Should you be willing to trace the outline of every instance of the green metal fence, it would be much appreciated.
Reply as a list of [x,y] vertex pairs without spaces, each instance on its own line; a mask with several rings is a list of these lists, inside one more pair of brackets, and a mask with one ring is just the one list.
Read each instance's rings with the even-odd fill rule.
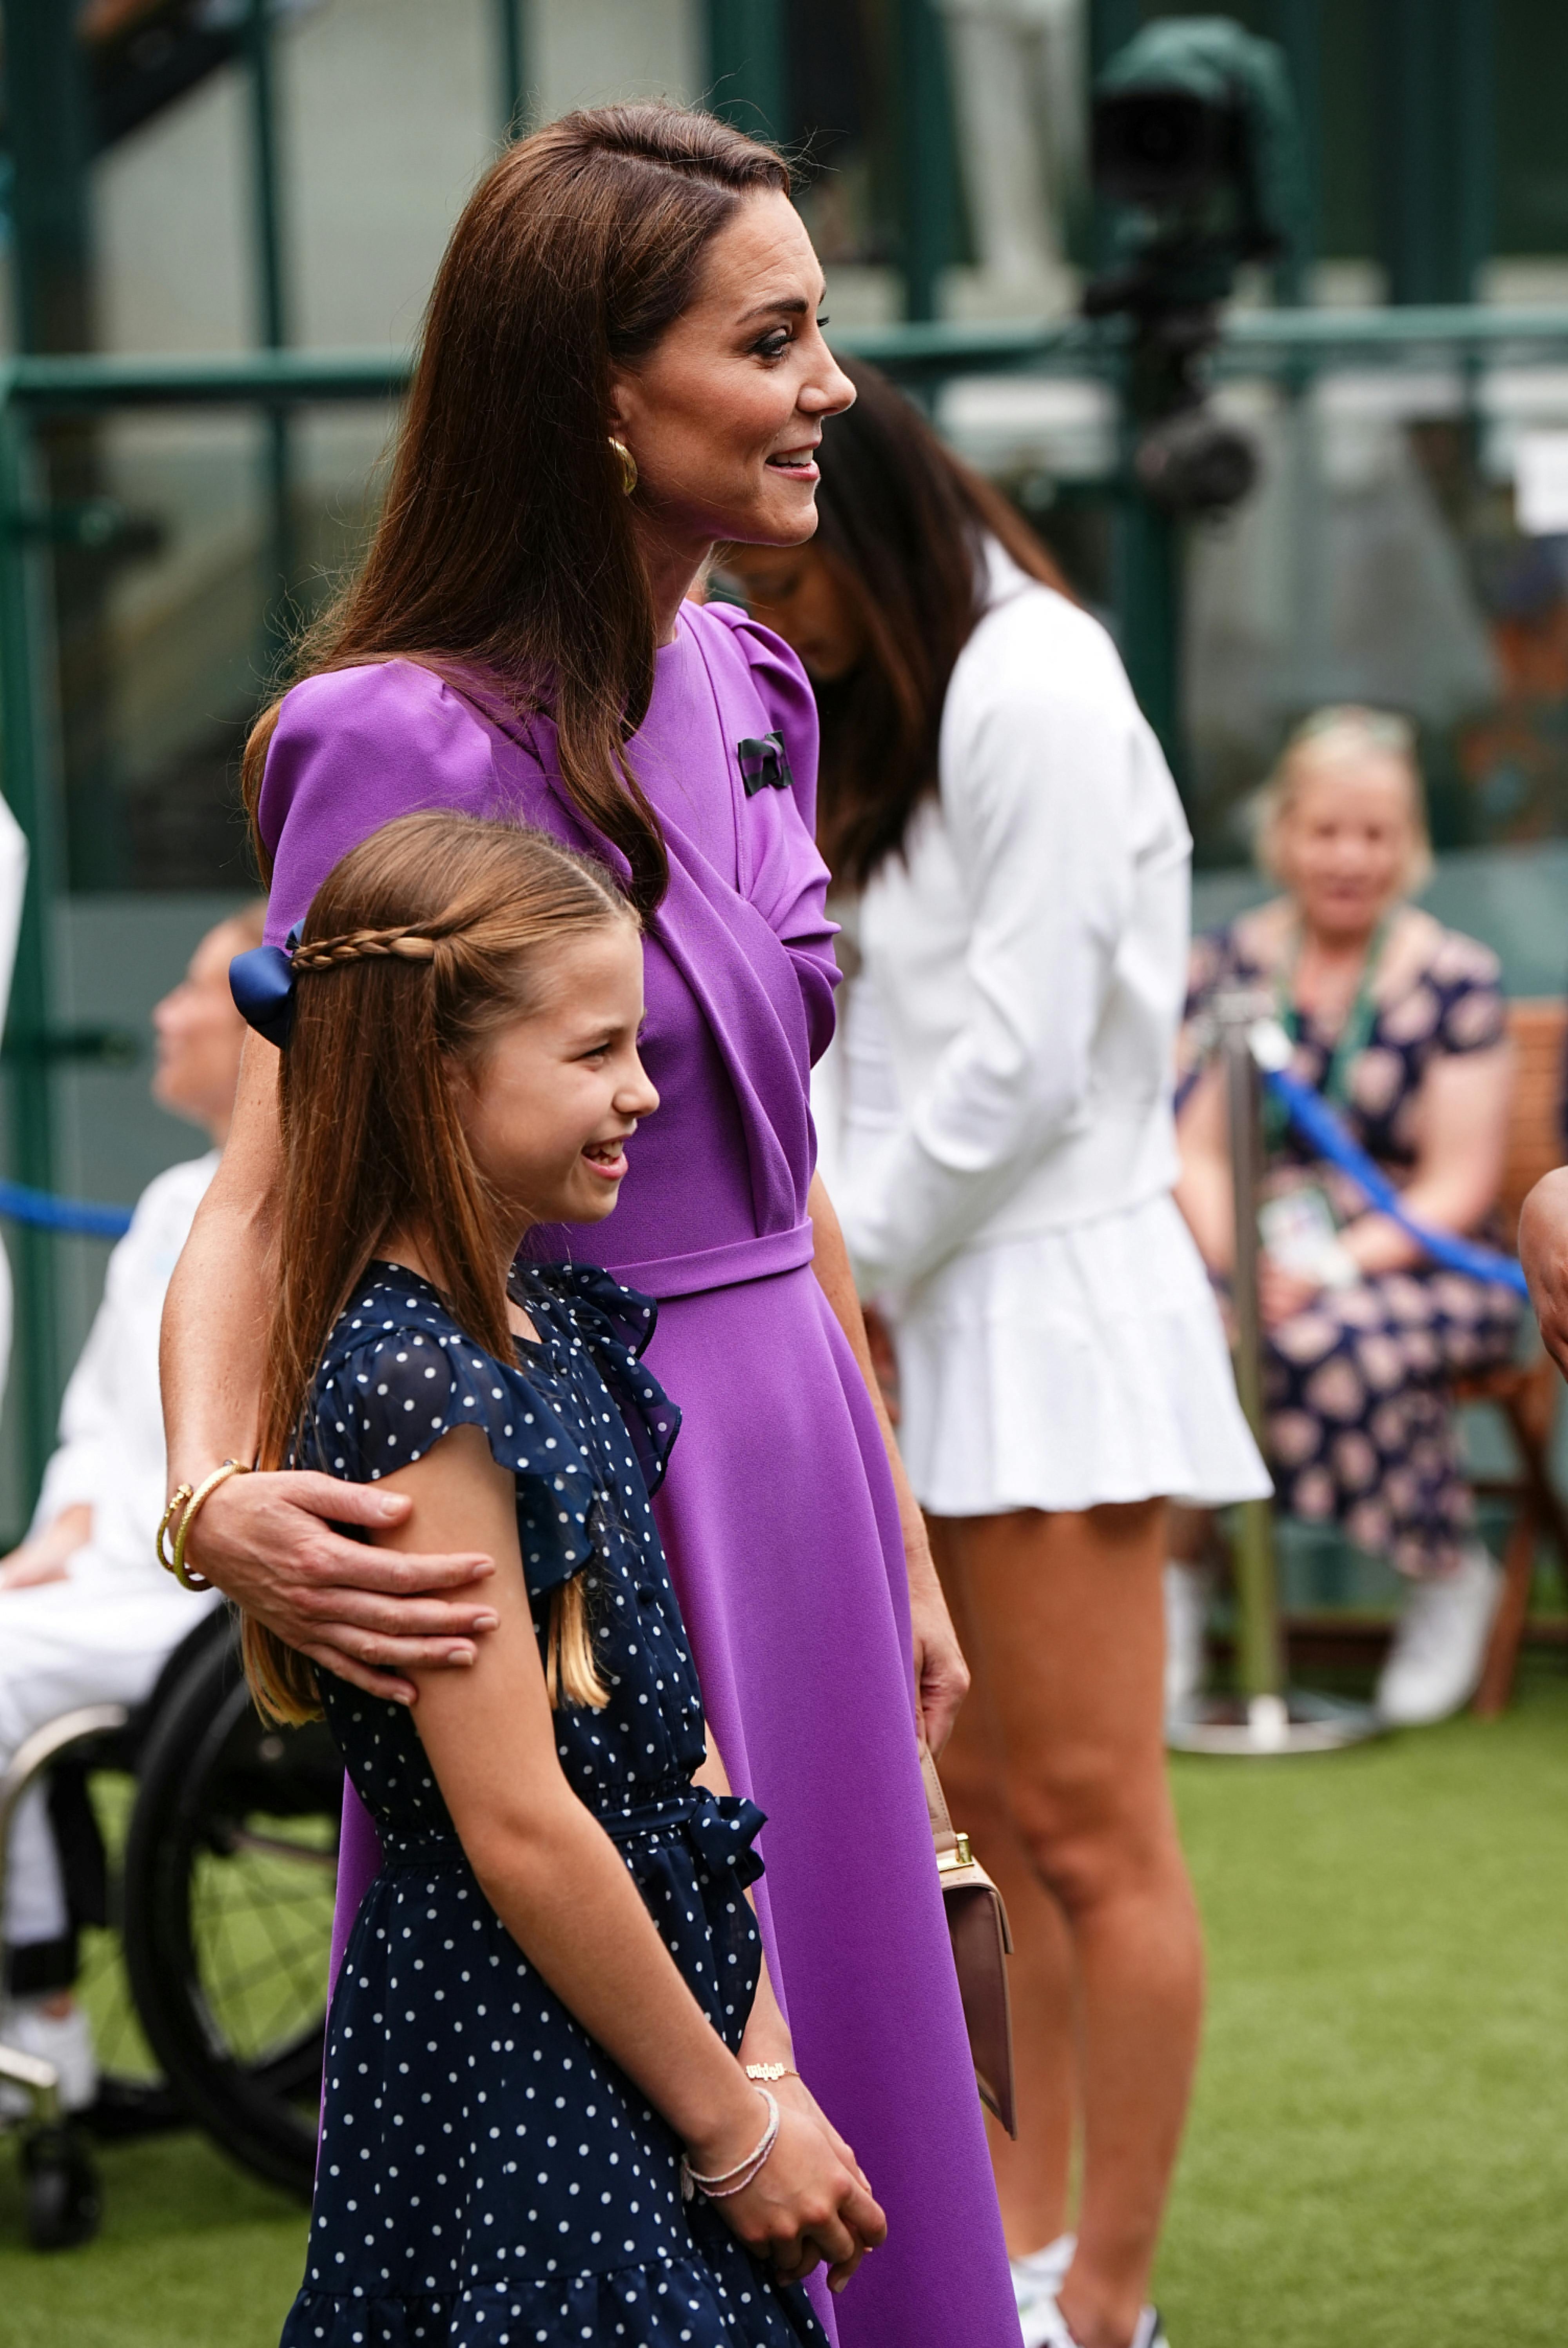
[[[59,1030],[51,999],[47,912],[62,885],[61,791],[48,590],[48,566],[61,544],[93,542],[117,525],[102,500],[50,511],[43,498],[36,443],[39,428],[64,417],[152,409],[243,409],[274,420],[274,446],[285,441],[288,419],[302,408],[395,399],[409,377],[405,355],[294,352],[280,347],[241,356],[200,359],[21,358],[0,369],[0,782],[30,842],[31,865],[5,1048],[13,1170],[19,1179],[45,1190],[55,1184],[54,1072],[83,1042]],[[1485,372],[1500,364],[1536,366],[1568,357],[1568,311],[1409,307],[1385,311],[1271,310],[1232,314],[1214,358],[1215,376],[1266,376],[1298,396],[1327,370],[1445,364],[1478,396]],[[838,337],[841,345],[877,362],[923,398],[962,376],[1048,375],[1091,377],[1115,389],[1123,378],[1127,343],[1119,326],[1071,320],[1045,327],[919,323]],[[1179,528],[1147,506],[1124,469],[1101,485],[1113,504],[1119,549],[1114,593],[1127,662],[1145,705],[1168,735],[1175,722],[1173,683],[1179,614],[1173,595],[1172,532]],[[52,1236],[31,1229],[17,1234],[15,1356],[26,1478],[34,1485],[51,1447],[61,1382],[53,1302]]]

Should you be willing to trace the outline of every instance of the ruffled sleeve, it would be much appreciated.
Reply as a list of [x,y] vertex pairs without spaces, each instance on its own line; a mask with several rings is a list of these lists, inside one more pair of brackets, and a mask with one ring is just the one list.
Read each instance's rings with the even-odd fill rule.
[[415,1462],[456,1426],[477,1426],[497,1463],[517,1477],[519,1536],[528,1585],[536,1596],[564,1581],[589,1559],[595,1546],[589,1522],[597,1488],[589,1464],[568,1424],[521,1373],[498,1363],[459,1334],[395,1326],[361,1334],[330,1354],[317,1380],[305,1447],[324,1471],[353,1482],[372,1482]]
[[803,665],[783,640],[734,605],[716,603],[704,608],[726,626],[749,671],[751,684],[766,708],[769,731],[781,736],[789,768],[789,788],[759,792],[752,805],[747,836],[755,843],[745,892],[789,952],[803,993],[814,1064],[826,1048],[834,1030],[834,991],[840,976],[831,943],[838,927],[825,913],[828,870],[816,849],[815,837],[819,731],[815,700]]
[[659,1310],[654,1300],[615,1281],[610,1273],[591,1266],[561,1265],[546,1267],[520,1266],[517,1277],[518,1300],[532,1313],[543,1295],[571,1335],[588,1350],[623,1419],[637,1463],[650,1495],[659,1489],[681,1422],[681,1413],[643,1364],[642,1356],[654,1333]]
[[494,805],[493,736],[473,705],[434,672],[416,664],[396,660],[323,674],[304,680],[284,697],[267,758],[258,809],[259,829],[272,861],[267,939],[277,945],[304,915],[321,883],[341,857],[390,820],[431,807],[484,814]]

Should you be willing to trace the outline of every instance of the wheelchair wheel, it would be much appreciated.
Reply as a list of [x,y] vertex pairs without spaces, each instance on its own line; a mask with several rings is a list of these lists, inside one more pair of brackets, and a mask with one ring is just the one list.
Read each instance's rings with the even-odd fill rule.
[[143,1751],[124,1862],[125,1957],[133,1995],[149,2044],[189,2112],[241,2163],[282,2188],[309,2196],[314,2170],[343,1767],[323,1725],[272,1729],[256,1715],[240,1670],[236,1641],[231,1637],[198,1656],[159,1711]]

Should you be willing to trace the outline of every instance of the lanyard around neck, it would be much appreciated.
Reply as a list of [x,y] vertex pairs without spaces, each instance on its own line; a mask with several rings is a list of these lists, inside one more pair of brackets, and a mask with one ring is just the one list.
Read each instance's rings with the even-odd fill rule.
[[[1376,982],[1389,928],[1389,917],[1386,914],[1378,922],[1368,943],[1355,1000],[1332,1048],[1319,1091],[1326,1099],[1341,1107],[1349,1107],[1348,1084],[1352,1064],[1368,1045],[1377,1018]],[[1300,1039],[1303,1021],[1295,999],[1294,983],[1301,952],[1302,935],[1298,926],[1289,958],[1276,982],[1280,1020],[1293,1045]]]

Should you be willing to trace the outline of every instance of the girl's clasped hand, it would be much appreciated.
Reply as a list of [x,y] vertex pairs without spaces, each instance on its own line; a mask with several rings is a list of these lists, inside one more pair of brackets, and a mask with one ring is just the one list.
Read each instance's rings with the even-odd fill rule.
[[[886,2221],[856,2160],[806,2096],[809,2111],[787,2106],[774,2089],[778,2127],[770,2153],[753,2177],[736,2192],[719,2196],[712,2204],[749,2250],[768,2261],[782,2281],[794,2282],[825,2264],[829,2289],[841,2291],[866,2254],[886,2238]],[[772,2122],[760,2097],[751,2143],[735,2157],[737,2136],[721,2131],[701,2147],[688,2147],[688,2165],[694,2170],[708,2158],[742,2166]],[[727,2169],[702,2168],[703,2176],[723,2177]]]
[[[370,1537],[395,1551],[440,1545],[494,1561],[484,1589],[496,1622],[466,1670],[416,1670],[413,1707],[335,1678],[247,1617],[246,1665],[262,1707],[288,1720],[323,1710],[381,1834],[386,1862],[362,1905],[330,2013],[321,2158],[307,2274],[283,2342],[345,2339],[365,2296],[404,2298],[410,2331],[445,2338],[431,2301],[479,2289],[557,2322],[535,2339],[600,2336],[581,2317],[605,2289],[657,2302],[683,2276],[682,2322],[708,2294],[711,2322],[680,2339],[774,2348],[824,2338],[798,2282],[820,2265],[840,2291],[886,2230],[867,2178],[799,2079],[746,1893],[762,1812],[733,1796],[705,1725],[698,1681],[649,1508],[679,1416],[641,1362],[655,1308],[591,1268],[517,1262],[535,1222],[598,1223],[614,1209],[638,1123],[659,1105],[639,1055],[643,965],[639,919],[602,869],[521,828],[431,812],[394,822],[343,859],[318,893],[296,945],[245,958],[235,989],[281,1032],[281,1257],[263,1402],[261,1457],[402,1493],[412,1507]],[[485,2244],[455,2264],[448,2237]]]

